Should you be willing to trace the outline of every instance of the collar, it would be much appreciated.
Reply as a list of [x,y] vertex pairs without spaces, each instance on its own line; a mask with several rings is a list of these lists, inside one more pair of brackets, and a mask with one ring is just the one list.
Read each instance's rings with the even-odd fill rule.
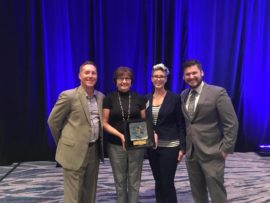
[[[200,95],[202,91],[203,85],[204,87],[204,83],[202,80],[201,84],[196,88],[192,90],[195,90],[199,95]],[[191,90],[193,89],[191,89],[189,89]],[[191,91],[190,92],[191,95]]]
[[121,96],[125,97],[130,95],[131,93],[131,91],[130,90],[126,92],[122,92],[117,90],[117,95],[119,93],[120,96],[123,97]]
[[88,99],[95,97],[97,97],[97,90],[96,92],[95,88],[92,96],[89,96],[85,90],[84,91],[85,97]]

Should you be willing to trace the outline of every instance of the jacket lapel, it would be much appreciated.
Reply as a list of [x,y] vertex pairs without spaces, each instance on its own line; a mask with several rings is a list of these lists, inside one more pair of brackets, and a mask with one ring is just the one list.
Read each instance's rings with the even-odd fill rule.
[[[170,93],[168,90],[167,92],[162,103],[161,103],[157,118],[156,125],[157,126],[158,126],[161,120],[160,115],[162,115],[162,112],[166,112],[167,105],[165,104],[170,104],[170,101],[166,101],[169,99],[168,93],[169,95]],[[152,107],[153,93],[151,96],[152,99],[151,100],[151,107]],[[151,109],[151,117],[152,115],[152,108]]]
[[94,90],[98,93],[96,95],[97,99],[98,109],[100,120],[102,123],[102,110],[103,98],[98,91]]
[[158,111],[158,116],[157,121],[158,123],[160,112],[164,112],[166,109],[166,105],[162,105],[165,104],[170,104],[170,101],[166,101],[168,100],[168,96],[169,92],[167,90],[167,92],[162,103],[161,102],[159,113]]
[[202,108],[202,104],[206,102],[205,101],[207,98],[207,88],[208,88],[206,84],[207,83],[205,83],[202,89],[197,105],[195,110],[194,117],[193,119],[197,117],[199,113],[201,108]]
[[90,124],[91,124],[90,115],[87,102],[86,95],[85,91],[84,91],[82,86],[79,86],[79,91],[78,89],[79,93],[79,98],[84,111],[86,117],[89,123]]
[[182,111],[185,117],[189,119],[190,120],[186,107],[186,102],[187,102],[190,89],[186,89],[184,93],[183,92],[183,96],[182,105],[183,103],[182,107],[183,105]]

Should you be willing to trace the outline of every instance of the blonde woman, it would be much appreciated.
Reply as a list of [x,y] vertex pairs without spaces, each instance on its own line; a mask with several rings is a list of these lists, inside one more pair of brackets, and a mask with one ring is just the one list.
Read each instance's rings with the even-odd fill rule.
[[157,203],[177,203],[177,197],[174,183],[174,179],[177,167],[177,163],[182,160],[185,149],[185,126],[183,116],[181,110],[181,103],[180,96],[165,89],[169,72],[168,68],[163,64],[158,64],[153,67],[152,76],[152,81],[154,88],[154,93],[147,95],[147,99],[148,99],[146,112],[147,118],[151,119],[153,124],[153,128],[158,138],[156,149],[148,149],[148,157],[155,181],[155,191]]

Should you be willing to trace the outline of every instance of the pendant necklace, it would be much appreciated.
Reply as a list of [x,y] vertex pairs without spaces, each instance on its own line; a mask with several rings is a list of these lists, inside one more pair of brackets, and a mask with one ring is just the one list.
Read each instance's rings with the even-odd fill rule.
[[131,95],[129,91],[129,95],[128,98],[129,96],[128,107],[128,112],[127,119],[125,119],[124,111],[123,108],[119,92],[118,90],[118,98],[121,110],[122,117],[123,121],[129,120],[130,116],[130,111],[131,99]]

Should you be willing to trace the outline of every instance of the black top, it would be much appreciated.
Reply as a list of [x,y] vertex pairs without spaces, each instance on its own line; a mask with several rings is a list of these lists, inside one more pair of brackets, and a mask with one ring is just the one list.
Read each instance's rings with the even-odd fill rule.
[[[109,124],[120,132],[124,134],[124,123],[121,109],[118,96],[118,91],[116,91],[109,94],[104,98],[103,103],[103,109],[110,109],[109,120]],[[126,121],[128,115],[129,95],[130,93],[131,97],[130,102],[131,100],[130,109],[130,117],[129,115],[130,120],[136,119],[140,119],[141,117],[140,111],[144,109],[145,109],[145,105],[146,101],[144,97],[134,92],[130,92],[122,93],[124,92],[119,92],[120,97],[124,113],[124,117]],[[114,135],[110,135],[109,133],[108,141],[109,143],[121,145],[122,144],[120,138],[119,138]]]
[[[156,125],[152,125],[154,130],[158,135],[159,139],[167,141],[179,139],[180,141],[180,147],[184,152],[185,150],[185,138],[186,134],[185,129],[185,121],[182,113],[181,106],[181,102],[180,95],[178,95],[169,91],[167,91],[167,92],[164,99],[159,111],[157,120]],[[147,102],[146,117],[153,121],[152,112],[152,106],[153,94],[150,94],[146,96],[146,97],[148,101]]]

